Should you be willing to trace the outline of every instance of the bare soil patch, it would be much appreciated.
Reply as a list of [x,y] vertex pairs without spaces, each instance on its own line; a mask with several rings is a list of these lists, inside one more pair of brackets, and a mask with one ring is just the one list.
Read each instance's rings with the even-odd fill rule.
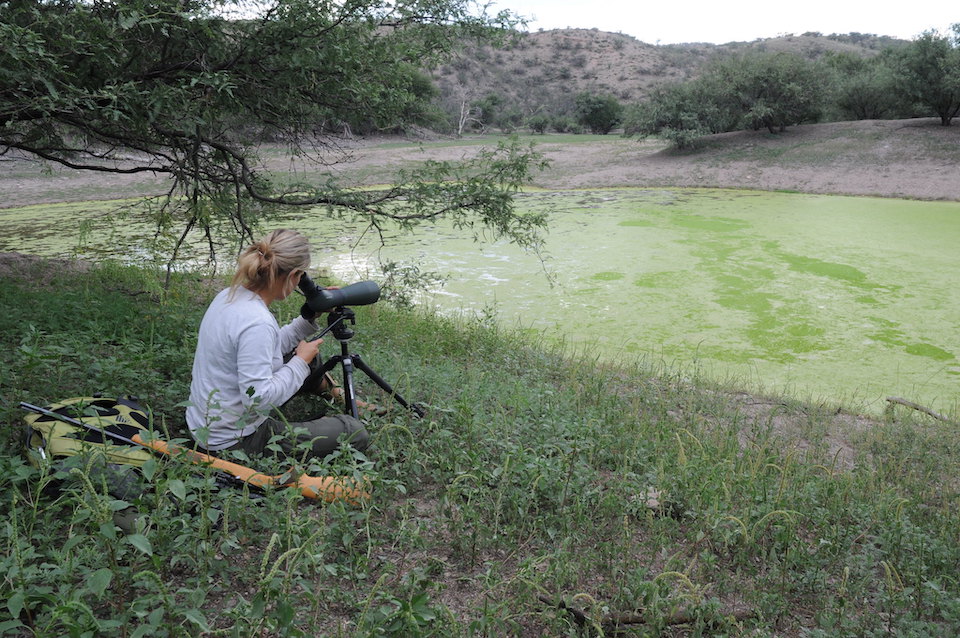
[[[549,169],[535,177],[534,186],[552,189],[573,189],[615,187],[704,187],[785,190],[814,193],[960,201],[960,126],[942,127],[937,119],[859,121],[797,126],[775,135],[762,131],[742,131],[708,137],[700,149],[681,152],[667,148],[660,142],[644,142],[615,136],[574,138],[552,135],[534,136],[536,147],[552,162]],[[71,170],[26,158],[7,155],[0,159],[0,184],[4,184],[0,208],[59,202],[114,199],[163,194],[170,184],[160,177],[147,174],[123,175]],[[475,154],[483,144],[474,139],[419,138],[381,137],[340,141],[325,145],[333,154],[330,164],[294,164],[275,149],[269,149],[265,168],[305,174],[328,172],[359,183],[387,182],[391,171],[429,159],[456,160]],[[490,135],[481,141],[495,144],[500,138]],[[430,141],[445,141],[441,146]]]
[[575,155],[547,148],[558,169],[572,161],[581,169],[568,175],[563,183],[568,187],[609,186],[668,186],[743,188],[766,190],[791,190],[810,193],[888,197],[933,200],[960,200],[960,127],[942,127],[937,119],[920,119],[903,121],[860,121],[800,126],[772,135],[766,132],[742,131],[713,136],[705,141],[702,149],[680,152],[650,143],[642,145],[627,139],[618,148],[618,154],[603,161],[603,150],[577,149]]
[[[774,135],[764,131],[740,131],[707,137],[699,149],[678,152],[657,141],[639,141],[618,136],[584,137],[584,141],[570,141],[571,137],[552,135],[534,136],[536,147],[552,162],[549,169],[535,177],[534,186],[552,189],[573,189],[615,187],[661,187],[665,186],[786,190],[822,194],[872,196],[932,200],[960,200],[960,126],[942,127],[936,118],[906,120],[875,120],[796,126]],[[373,175],[427,158],[454,160],[474,152],[477,146],[433,146],[422,152],[415,147],[384,146],[381,140],[362,140],[354,160],[337,169],[346,173],[360,169]]]
[[8,278],[29,281],[39,285],[57,274],[67,272],[76,273],[88,271],[92,264],[88,262],[73,260],[43,258],[32,255],[13,252],[0,252],[0,278]]

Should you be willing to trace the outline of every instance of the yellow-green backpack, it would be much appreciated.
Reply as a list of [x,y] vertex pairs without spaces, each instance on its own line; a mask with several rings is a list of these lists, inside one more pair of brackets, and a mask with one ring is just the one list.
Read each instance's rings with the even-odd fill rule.
[[140,467],[151,457],[151,452],[133,441],[135,435],[143,435],[150,430],[150,418],[146,410],[130,397],[107,398],[103,397],[77,397],[67,399],[42,407],[20,404],[31,413],[25,416],[26,429],[25,440],[31,462],[36,464],[45,460],[55,460],[91,452],[103,454],[106,463]]

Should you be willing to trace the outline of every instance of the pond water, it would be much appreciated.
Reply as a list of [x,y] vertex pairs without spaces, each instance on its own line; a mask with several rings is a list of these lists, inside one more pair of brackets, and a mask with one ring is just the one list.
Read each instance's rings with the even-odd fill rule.
[[[954,415],[960,400],[960,291],[954,283],[960,262],[960,203],[702,189],[606,189],[525,193],[517,202],[520,208],[549,210],[550,226],[543,262],[507,243],[476,243],[444,226],[421,227],[414,235],[393,240],[378,255],[447,274],[447,285],[423,298],[445,312],[495,313],[500,320],[608,359],[632,360],[731,381],[747,389],[788,394],[800,399],[841,403],[855,410],[881,412],[886,396],[897,395]],[[126,255],[150,236],[150,229],[124,223],[121,237],[96,230],[114,217],[102,203],[0,210],[0,248],[51,256],[117,250]],[[333,233],[329,218],[306,212],[281,222],[309,233],[318,251],[313,260],[347,282],[377,276],[373,266],[379,246],[339,223]]]

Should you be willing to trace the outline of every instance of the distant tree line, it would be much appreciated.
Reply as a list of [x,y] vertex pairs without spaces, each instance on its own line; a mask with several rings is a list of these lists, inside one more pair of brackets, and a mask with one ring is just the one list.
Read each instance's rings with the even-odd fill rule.
[[599,94],[586,91],[577,94],[568,108],[561,108],[553,113],[542,110],[526,117],[518,106],[509,104],[503,96],[497,93],[489,93],[460,108],[460,117],[456,132],[496,130],[508,133],[525,126],[537,133],[545,133],[549,130],[561,133],[581,133],[587,131],[596,134],[607,134],[622,124],[625,107],[616,97],[606,94]]
[[624,132],[629,135],[663,137],[679,148],[688,148],[706,135],[737,130],[767,130],[772,133],[782,132],[788,126],[805,123],[859,119],[890,119],[923,116],[939,116],[942,125],[949,126],[960,111],[960,27],[958,23],[950,36],[929,32],[903,46],[886,48],[874,57],[862,57],[844,53],[828,54],[817,60],[809,60],[793,54],[752,52],[722,57],[708,65],[696,80],[659,86],[645,102],[630,106],[624,120]]
[[[723,54],[706,63],[695,78],[658,85],[641,103],[623,104],[613,95],[584,91],[571,96],[566,103],[544,104],[528,115],[502,95],[492,92],[470,100],[463,96],[459,105],[461,113],[471,114],[465,123],[462,118],[457,133],[493,129],[509,132],[525,126],[535,133],[557,132],[606,134],[621,127],[625,135],[641,137],[658,136],[681,148],[689,148],[706,135],[737,130],[765,130],[775,134],[797,124],[862,119],[890,119],[937,116],[945,127],[960,113],[960,23],[948,34],[929,32],[908,43],[854,33],[847,36],[848,41],[873,43],[875,53],[860,55],[847,52],[828,52],[814,59],[793,53],[752,50]],[[432,124],[444,127],[436,109]]]

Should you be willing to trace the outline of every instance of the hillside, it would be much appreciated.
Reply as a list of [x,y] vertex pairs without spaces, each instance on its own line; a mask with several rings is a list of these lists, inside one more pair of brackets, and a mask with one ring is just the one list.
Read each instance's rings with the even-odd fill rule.
[[503,48],[495,49],[489,46],[469,47],[454,61],[435,70],[432,76],[447,105],[479,99],[491,93],[501,94],[506,104],[516,105],[526,117],[542,109],[557,112],[581,91],[613,94],[622,102],[640,101],[654,85],[695,77],[704,63],[719,55],[753,49],[768,51],[790,51],[813,59],[827,52],[843,52],[859,55],[874,55],[881,47],[896,44],[895,40],[859,34],[825,36],[818,34],[787,35],[777,38],[717,45],[698,43],[675,45],[657,45],[645,43],[627,35],[590,29],[562,29],[519,34]]

